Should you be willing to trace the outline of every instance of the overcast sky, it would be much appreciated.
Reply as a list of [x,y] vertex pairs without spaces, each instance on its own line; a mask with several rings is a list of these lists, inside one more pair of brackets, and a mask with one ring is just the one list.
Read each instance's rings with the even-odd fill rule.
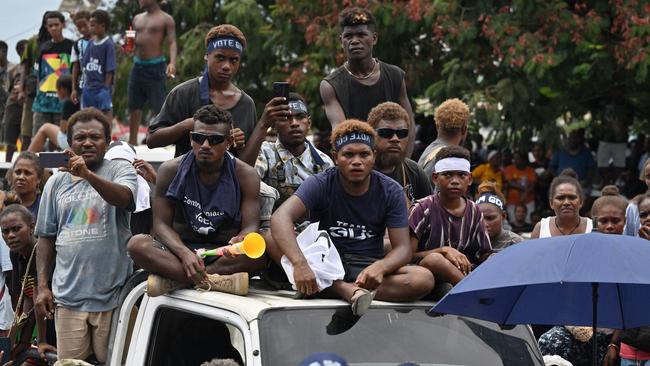
[[[26,39],[37,33],[39,28],[43,13],[48,10],[57,10],[62,0],[0,0],[0,39],[8,43],[9,48],[8,57],[11,62],[17,63],[19,58],[15,51],[15,44],[21,39]],[[65,36],[75,38],[74,32],[66,31]]]

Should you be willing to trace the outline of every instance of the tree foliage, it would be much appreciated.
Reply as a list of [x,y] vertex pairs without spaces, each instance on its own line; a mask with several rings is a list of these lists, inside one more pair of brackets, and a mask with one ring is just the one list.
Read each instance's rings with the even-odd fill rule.
[[[377,18],[379,38],[374,55],[406,70],[409,95],[416,101],[419,113],[430,114],[435,106],[447,98],[459,97],[469,103],[473,112],[473,128],[491,126],[494,142],[516,144],[527,141],[535,134],[552,138],[558,133],[557,121],[561,120],[568,124],[583,120],[587,115],[595,132],[609,105],[622,109],[618,123],[623,128],[635,122],[636,128],[650,130],[650,84],[648,74],[650,47],[650,3],[638,0],[598,0],[588,1],[534,0],[497,0],[433,1],[411,0],[374,1],[284,0],[255,2],[251,0],[174,0],[169,9],[175,18],[179,36],[178,82],[199,74],[203,67],[203,36],[212,25],[228,22],[236,25],[245,33],[249,45],[235,82],[252,96],[260,111],[270,96],[270,83],[286,79],[309,101],[316,125],[327,126],[318,92],[318,85],[324,76],[345,60],[338,37],[337,15],[345,7],[351,5],[368,6]],[[120,1],[113,11],[117,29],[123,32],[138,10],[135,1]],[[129,60],[124,56],[120,61],[117,90],[117,111],[125,110],[126,84]]]

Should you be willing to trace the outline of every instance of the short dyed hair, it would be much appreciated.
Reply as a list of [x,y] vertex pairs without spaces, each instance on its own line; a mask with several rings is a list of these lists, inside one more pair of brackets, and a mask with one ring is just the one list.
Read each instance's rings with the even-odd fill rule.
[[0,213],[0,220],[7,216],[11,214],[18,214],[24,222],[30,225],[35,223],[35,219],[33,215],[27,208],[20,204],[12,203],[3,209]]
[[110,14],[106,11],[101,9],[97,9],[99,10],[96,10],[92,13],[91,18],[94,18],[96,22],[100,23],[100,24],[104,25],[105,28],[109,28],[111,23],[111,19]]
[[234,37],[241,42],[245,49],[247,46],[247,42],[245,37],[241,30],[235,26],[230,24],[221,24],[210,29],[206,35],[204,41],[206,49],[209,42],[215,38],[222,36],[229,36]]
[[233,119],[231,113],[227,111],[220,108],[213,104],[208,104],[198,109],[193,116],[194,122],[198,121],[207,125],[222,124],[226,124],[232,128],[233,123]]
[[78,11],[72,16],[73,22],[76,22],[77,20],[84,19],[89,20],[91,16],[91,14],[89,11],[85,10],[82,10]]
[[92,107],[81,110],[75,113],[68,119],[67,138],[69,144],[72,145],[72,135],[73,127],[79,122],[89,122],[95,120],[101,123],[103,127],[104,131],[104,135],[107,143],[111,142],[111,122],[99,109]]
[[459,158],[464,159],[470,161],[470,152],[466,149],[460,146],[454,145],[450,145],[452,146],[447,146],[440,149],[436,156],[435,161],[436,163],[441,160],[447,158]]
[[339,15],[339,25],[341,30],[345,27],[354,26],[365,25],[374,32],[376,28],[376,19],[370,11],[364,8],[356,7],[348,7],[342,11]]
[[405,120],[407,127],[410,127],[410,119],[408,114],[404,108],[400,105],[396,103],[392,102],[385,102],[376,106],[370,110],[367,120],[371,127],[376,128],[381,120],[388,120],[392,121],[399,120]]
[[373,128],[367,123],[359,120],[353,119],[347,119],[337,125],[335,129],[332,132],[330,141],[335,150],[336,140],[348,134],[356,132],[361,133],[367,134],[373,137],[373,140],[376,140],[377,136]]
[[434,118],[437,129],[441,130],[447,133],[458,131],[467,126],[469,117],[469,109],[467,105],[459,99],[453,98],[445,101],[436,108],[434,112]]

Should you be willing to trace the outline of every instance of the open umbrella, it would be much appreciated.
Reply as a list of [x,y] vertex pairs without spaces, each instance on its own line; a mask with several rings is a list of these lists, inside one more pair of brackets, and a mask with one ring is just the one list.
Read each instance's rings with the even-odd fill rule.
[[[436,313],[461,315],[486,320],[505,325],[524,324],[571,325],[592,326],[595,338],[597,327],[622,329],[650,325],[650,313],[647,308],[650,303],[650,241],[630,236],[592,233],[531,240],[508,248],[491,257],[452,289],[432,310]],[[593,338],[593,352],[594,366],[597,361],[597,346]]]

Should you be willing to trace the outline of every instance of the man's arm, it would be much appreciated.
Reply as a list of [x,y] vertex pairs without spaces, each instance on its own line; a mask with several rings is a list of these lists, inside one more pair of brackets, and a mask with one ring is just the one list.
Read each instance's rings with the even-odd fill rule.
[[[71,172],[69,173],[84,179],[94,188],[105,201],[111,205],[124,209],[130,208],[134,206],[134,196],[131,190],[126,186],[106,179],[96,174],[87,167],[82,156],[77,155],[69,149],[64,150],[70,157],[68,168],[63,168],[59,170]],[[137,174],[134,169],[133,174]]]
[[107,72],[105,78],[105,86],[107,87],[111,87],[113,83],[113,72]]
[[54,313],[54,302],[53,295],[49,287],[50,275],[52,271],[56,253],[55,248],[55,237],[47,237],[41,236],[38,240],[37,245],[36,260],[38,289],[35,307],[38,317],[43,318],[53,319]]
[[413,111],[408,97],[406,85],[403,79],[400,93],[399,100],[399,104],[405,109],[410,119],[409,128],[409,133],[407,147],[406,156],[411,158],[414,148],[415,141],[416,135],[416,131]]
[[321,98],[324,104],[326,115],[333,129],[341,122],[345,120],[345,115],[343,110],[336,96],[334,89],[328,81],[322,80],[320,84],[320,92]]
[[392,250],[382,259],[375,262],[363,270],[358,276],[355,282],[358,286],[366,289],[373,290],[379,287],[383,281],[384,277],[393,273],[410,261],[412,253],[408,226],[401,228],[388,228],[387,230]]
[[166,73],[167,77],[175,78],[176,72],[177,45],[175,26],[174,18],[168,15],[165,22],[167,39],[169,43],[170,61],[167,68]]
[[72,66],[72,89],[71,100],[76,104],[80,103],[79,102],[78,97],[79,90],[80,65],[79,61],[75,61]]
[[241,229],[239,235],[243,241],[243,236],[249,233],[258,231],[260,219],[260,203],[259,199],[260,185],[260,179],[254,168],[242,164],[237,170],[241,172],[237,177],[240,184],[242,197],[240,209],[242,218]]
[[194,122],[193,117],[189,117],[182,121],[171,126],[158,128],[148,134],[146,142],[149,148],[164,147],[175,143],[182,138],[189,138],[188,133],[193,130]]
[[297,195],[292,195],[278,208],[271,218],[271,233],[274,240],[279,247],[282,253],[287,256],[294,268],[294,277],[296,289],[300,294],[310,295],[320,291],[314,274],[298,245],[294,228],[294,222],[307,213],[307,209],[302,201]]
[[284,118],[291,118],[291,114],[288,105],[283,97],[276,97],[270,100],[266,105],[263,113],[255,127],[245,146],[239,155],[238,158],[251,166],[255,166],[255,162],[260,151],[262,143],[265,141],[268,128],[272,126],[276,120]]

